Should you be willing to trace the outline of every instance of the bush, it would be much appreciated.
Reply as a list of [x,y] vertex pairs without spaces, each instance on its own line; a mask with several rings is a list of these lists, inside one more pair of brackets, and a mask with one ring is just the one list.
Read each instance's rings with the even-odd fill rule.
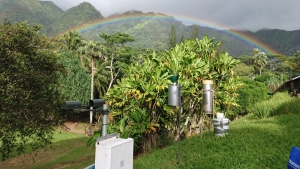
[[273,106],[271,105],[264,101],[265,102],[259,102],[254,105],[256,106],[250,107],[249,106],[249,111],[255,115],[257,117],[263,119],[261,118],[265,118],[269,117],[270,113],[272,109],[273,108],[269,106]]
[[248,79],[242,79],[243,84],[244,83],[243,87],[237,90],[238,94],[239,94],[237,103],[241,106],[240,107],[235,109],[234,111],[235,111],[237,115],[243,113],[249,112],[249,108],[253,106],[256,103],[267,99],[268,97],[268,89],[264,83]]
[[269,72],[266,72],[261,75],[255,76],[254,80],[259,82],[266,83],[264,82],[268,81],[268,78],[269,80],[272,76],[273,75]]

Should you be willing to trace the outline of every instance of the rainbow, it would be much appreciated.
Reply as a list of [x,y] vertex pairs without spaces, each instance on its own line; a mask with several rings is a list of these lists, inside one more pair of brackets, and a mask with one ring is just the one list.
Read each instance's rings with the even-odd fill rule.
[[[141,19],[150,18],[154,17],[172,21],[173,20],[184,21],[189,23],[193,23],[197,25],[204,26],[216,29],[225,33],[230,36],[250,45],[254,48],[258,48],[265,52],[266,54],[275,55],[281,55],[280,53],[266,44],[257,39],[256,39],[249,35],[240,31],[236,31],[232,30],[226,26],[206,20],[200,18],[196,18],[188,16],[179,15],[175,14],[171,14],[171,16],[165,15],[166,14],[156,13],[151,12],[149,13],[137,13],[119,16],[115,17],[111,17],[94,21],[68,30],[63,33],[63,34],[68,32],[69,30],[73,30],[77,31],[81,33],[100,27],[111,24],[133,20]],[[170,17],[173,16],[175,17]]]

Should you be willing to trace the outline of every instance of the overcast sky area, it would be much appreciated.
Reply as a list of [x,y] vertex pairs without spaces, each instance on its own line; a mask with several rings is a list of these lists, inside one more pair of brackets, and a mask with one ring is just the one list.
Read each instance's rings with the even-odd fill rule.
[[[91,3],[105,17],[115,13],[122,13],[133,9],[145,12],[158,12],[173,16],[179,20],[186,24],[192,24],[191,21],[205,21],[209,24],[205,24],[201,26],[215,26],[220,29],[228,28],[237,29],[247,29],[252,31],[256,31],[263,28],[291,30],[300,30],[300,0],[51,0],[57,5],[64,10],[66,10],[72,7],[76,6],[85,1]],[[199,22],[195,24],[202,24]]]

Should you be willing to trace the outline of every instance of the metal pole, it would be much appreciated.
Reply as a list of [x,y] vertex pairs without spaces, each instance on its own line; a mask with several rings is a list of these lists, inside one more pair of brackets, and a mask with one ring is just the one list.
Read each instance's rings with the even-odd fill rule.
[[103,104],[103,110],[102,125],[102,137],[105,137],[107,134],[107,123],[109,109],[108,111],[108,105],[107,104]]
[[177,81],[178,80],[178,76],[171,76],[171,81],[174,83],[168,85],[168,105],[171,106],[176,106],[178,109],[177,117],[178,135],[178,145],[177,160],[177,164],[181,163],[180,162],[180,123],[181,125],[180,120],[181,106],[181,97],[180,86]]
[[[94,57],[92,56],[91,66],[92,70],[91,75],[91,100],[95,99],[94,98],[93,96],[94,80]],[[92,136],[92,125],[93,111],[93,107],[90,107],[90,131],[89,136]]]
[[178,147],[177,162],[179,165],[180,161],[180,118],[181,106],[178,106],[179,108],[177,116],[178,125],[177,123],[178,127]]

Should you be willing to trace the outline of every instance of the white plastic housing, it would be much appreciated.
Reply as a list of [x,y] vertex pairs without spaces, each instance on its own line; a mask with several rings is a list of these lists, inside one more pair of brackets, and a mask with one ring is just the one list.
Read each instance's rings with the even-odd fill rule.
[[132,169],[133,167],[133,152],[134,142],[132,138],[122,139],[124,138],[122,138],[113,137],[106,140],[104,140],[96,142],[96,146],[95,165],[95,169]]

